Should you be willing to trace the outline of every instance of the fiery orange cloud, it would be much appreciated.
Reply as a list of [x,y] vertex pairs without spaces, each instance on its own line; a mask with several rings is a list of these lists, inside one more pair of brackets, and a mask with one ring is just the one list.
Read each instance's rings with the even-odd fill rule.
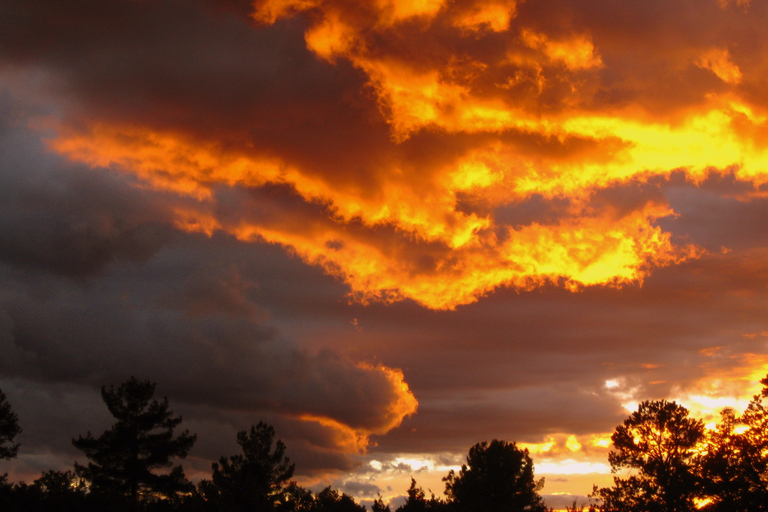
[[732,61],[727,49],[713,48],[702,55],[696,63],[701,67],[712,71],[715,75],[726,83],[734,85],[739,83],[742,78],[742,74],[739,68]]
[[502,32],[508,29],[510,22],[516,15],[516,1],[503,1],[479,3],[470,6],[467,10],[457,13],[453,21],[454,26],[463,29],[472,31],[489,30],[496,32]]
[[[491,198],[504,188],[518,198],[535,191],[535,176],[507,177],[499,163],[473,155],[444,172],[450,177],[422,192],[397,179],[383,184],[381,195],[370,198],[333,191],[332,184],[320,181],[274,160],[246,155],[227,154],[168,135],[110,128],[60,138],[52,144],[56,150],[92,165],[123,167],[135,172],[147,185],[197,197],[199,208],[176,209],[178,227],[210,234],[218,229],[230,232],[242,240],[275,242],[292,250],[307,262],[320,265],[346,282],[358,300],[394,300],[409,298],[431,308],[450,308],[470,302],[500,286],[530,287],[547,282],[564,282],[573,289],[585,285],[631,282],[642,278],[649,264],[668,264],[696,254],[689,249],[674,248],[666,234],[650,222],[671,212],[653,205],[620,218],[609,212],[574,212],[574,216],[553,225],[533,224],[516,228],[506,227],[500,240],[491,217],[461,212],[457,207],[457,194],[463,191],[482,194],[487,189]],[[268,183],[288,183],[308,202],[330,204],[327,222],[315,225],[258,223],[246,218],[235,221],[218,218],[211,186],[222,183],[232,186],[258,187]],[[420,257],[418,244],[404,239],[397,250],[345,227],[357,218],[371,229],[384,225],[394,225],[400,233],[412,233],[420,240],[438,244]],[[420,271],[413,265],[426,256],[433,262],[431,268]]]
[[[602,189],[632,182],[640,183],[681,170],[695,182],[718,170],[733,172],[737,178],[759,185],[768,181],[768,112],[739,95],[737,86],[749,79],[723,47],[711,47],[688,63],[711,71],[726,87],[703,96],[697,105],[680,109],[666,118],[626,105],[599,108],[593,103],[598,71],[607,66],[588,29],[551,34],[522,22],[514,1],[467,2],[379,0],[352,8],[344,2],[313,0],[263,0],[255,2],[252,17],[263,25],[304,13],[310,21],[304,34],[306,47],[321,60],[336,63],[343,58],[362,72],[391,133],[389,158],[378,160],[368,189],[341,183],[265,146],[231,147],[211,140],[137,124],[96,121],[77,129],[62,129],[50,147],[76,161],[133,172],[144,186],[173,192],[195,199],[174,210],[178,228],[210,234],[220,229],[242,240],[274,242],[347,283],[351,296],[361,301],[410,299],[431,308],[448,309],[472,302],[500,287],[528,288],[554,282],[572,289],[595,285],[619,285],[641,281],[654,266],[670,265],[701,254],[700,248],[676,246],[655,221],[675,213],[665,205],[648,203],[620,213],[608,207],[589,206],[591,198]],[[313,218],[259,218],[221,214],[215,187],[256,189],[275,184],[287,186],[319,214]],[[428,132],[450,137],[475,137],[474,142],[437,163],[417,162],[400,149]],[[500,219],[496,212],[522,203],[534,196],[567,201],[570,205],[560,218],[514,224]],[[476,40],[482,32],[506,42],[495,54],[456,50],[444,41],[448,37],[457,44]],[[428,56],[382,42],[390,39],[425,45]],[[555,94],[555,107],[545,108],[545,95]]]
[[556,41],[552,40],[544,34],[534,32],[530,30],[523,30],[521,34],[521,38],[527,46],[533,49],[541,50],[550,60],[561,63],[569,69],[574,70],[594,68],[602,66],[602,62],[599,56],[595,55],[595,50],[593,45],[589,38],[582,36],[563,41]]
[[309,414],[303,414],[297,417],[301,421],[306,422],[315,423],[327,430],[331,433],[333,445],[343,453],[352,454],[364,453],[369,443],[369,436],[365,433],[360,432],[342,423],[331,418]]

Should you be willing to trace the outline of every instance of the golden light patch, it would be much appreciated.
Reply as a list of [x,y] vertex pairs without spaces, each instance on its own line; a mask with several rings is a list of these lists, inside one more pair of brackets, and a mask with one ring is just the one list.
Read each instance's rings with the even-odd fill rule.
[[557,441],[553,436],[549,436],[545,442],[539,443],[517,443],[520,448],[526,449],[533,455],[540,454],[544,454],[551,451],[555,446]]
[[490,30],[494,32],[502,32],[508,29],[511,21],[516,15],[516,2],[514,1],[491,2],[479,3],[472,6],[466,11],[458,14],[454,17],[453,22],[454,26],[466,30],[476,31],[485,30]]
[[309,29],[305,35],[305,40],[308,48],[315,53],[326,60],[333,61],[337,55],[348,53],[356,40],[356,34],[349,26],[340,20],[336,14],[330,13],[318,24]]
[[572,436],[569,436],[566,442],[566,448],[571,451],[574,452],[581,450],[582,446],[578,441],[575,435],[570,435]]
[[334,446],[344,453],[353,454],[364,453],[369,444],[369,438],[368,434],[358,431],[340,422],[328,417],[309,414],[303,414],[297,417],[300,421],[315,423],[323,427],[332,433],[333,441]]
[[[725,408],[732,408],[738,413],[744,411],[753,397],[758,394],[762,388],[760,382],[768,373],[768,356],[761,354],[740,354],[736,359],[723,355],[729,359],[727,367],[712,366],[700,380],[684,389],[673,391],[673,399],[686,406],[691,412],[692,416],[702,419],[706,422],[716,423],[720,421],[720,412]],[[707,356],[711,358],[721,355],[717,352]]]
[[444,82],[437,70],[422,71],[413,69],[407,64],[396,61],[365,59],[354,59],[358,66],[365,71],[378,94],[381,106],[387,113],[395,141],[404,141],[410,134],[426,126],[443,124],[441,120],[454,106],[462,103],[466,96],[468,90],[460,85]]
[[739,84],[742,78],[742,74],[738,66],[733,63],[727,49],[716,48],[712,48],[702,55],[696,62],[697,65],[713,72],[718,78],[727,83],[733,85]]
[[611,434],[607,433],[584,435],[578,435],[563,433],[548,435],[541,443],[519,443],[519,447],[528,449],[531,455],[536,461],[537,472],[542,463],[548,463],[552,468],[565,461],[572,463],[580,462],[589,465],[593,463],[603,463],[606,455],[612,445],[610,438]]
[[380,22],[386,26],[405,20],[416,17],[430,17],[435,15],[445,4],[445,0],[376,0],[375,2],[380,14]]
[[594,46],[589,37],[583,35],[564,40],[553,40],[546,35],[525,28],[521,33],[521,38],[525,45],[541,51],[551,60],[562,64],[570,70],[597,68],[602,66],[602,59],[596,54]]
[[612,442],[609,436],[604,437],[597,437],[593,438],[591,444],[596,447],[601,448],[611,448]]

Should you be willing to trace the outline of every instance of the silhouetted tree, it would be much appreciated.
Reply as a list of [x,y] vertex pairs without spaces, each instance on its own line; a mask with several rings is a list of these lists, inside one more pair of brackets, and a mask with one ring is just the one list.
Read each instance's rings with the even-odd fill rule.
[[688,417],[688,410],[674,402],[662,401],[643,401],[637,410],[618,427],[612,436],[614,450],[608,455],[612,473],[627,469],[638,472],[626,478],[614,477],[614,487],[595,489],[592,495],[602,500],[601,510],[608,511],[647,512],[685,512],[695,510],[694,500],[699,494],[698,480],[693,462],[696,454],[695,448],[703,436],[703,422]]
[[535,480],[533,463],[526,448],[522,450],[512,443],[493,439],[490,444],[486,442],[478,443],[471,448],[467,457],[467,464],[463,465],[458,475],[452,469],[446,478],[446,494],[450,503],[454,504],[459,511],[484,512],[513,512],[520,511],[543,512],[547,510],[538,492],[543,487],[544,479]]
[[706,447],[701,464],[701,474],[706,495],[711,501],[704,509],[708,511],[725,512],[755,512],[768,510],[768,409],[765,402],[768,397],[768,377],[760,381],[764,386],[760,393],[754,397],[741,417],[737,417],[732,409],[726,409],[721,414],[721,421],[715,430],[708,433]]
[[444,507],[445,503],[436,498],[433,493],[429,499],[426,498],[426,494],[422,487],[418,486],[414,478],[411,476],[411,483],[407,493],[407,497],[405,503],[398,508],[395,512],[431,512],[439,510]]
[[326,487],[315,496],[315,502],[311,512],[367,512],[364,506],[358,505],[353,498],[330,487]]
[[275,433],[273,427],[261,422],[256,427],[252,426],[250,432],[242,431],[237,434],[237,441],[244,454],[221,458],[219,462],[212,464],[212,479],[202,481],[199,486],[201,492],[209,502],[215,504],[215,510],[234,511],[247,510],[264,511],[273,509],[282,499],[285,484],[292,478],[295,467],[285,455],[285,445],[279,440],[273,445]]
[[86,510],[86,484],[72,471],[63,471],[49,470],[42,473],[40,477],[36,479],[30,489],[34,496],[37,503],[34,510],[57,512],[62,511],[74,512],[75,511]]
[[595,504],[589,504],[588,506],[584,504],[579,505],[575,499],[570,506],[566,505],[565,512],[596,512],[599,510]]
[[289,482],[283,489],[279,496],[279,501],[276,508],[278,512],[311,512],[315,505],[315,498],[312,492],[300,486],[295,482]]
[[[173,467],[171,459],[185,457],[196,440],[196,435],[190,434],[188,430],[176,436],[174,431],[182,421],[181,416],[173,416],[166,397],[161,401],[153,399],[156,384],[131,378],[119,386],[102,387],[101,395],[110,412],[118,421],[98,438],[94,438],[90,432],[73,440],[73,445],[84,453],[91,461],[85,466],[75,464],[77,474],[88,482],[91,493],[124,498],[137,510],[140,503],[161,499],[177,500],[179,493],[190,492],[193,488],[186,478],[180,465]],[[172,468],[168,471],[158,474],[153,470]]]
[[16,437],[21,431],[18,422],[18,418],[16,414],[12,409],[4,393],[0,389],[0,459],[10,460],[16,456],[18,452],[19,444],[13,442]]
[[372,504],[371,507],[372,512],[391,512],[390,506],[388,504],[384,504],[383,500],[380,494],[379,494]]

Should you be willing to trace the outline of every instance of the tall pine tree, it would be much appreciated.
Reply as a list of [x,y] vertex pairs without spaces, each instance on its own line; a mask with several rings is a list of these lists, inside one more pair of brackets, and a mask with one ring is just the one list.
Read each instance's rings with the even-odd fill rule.
[[3,392],[0,390],[0,459],[7,459],[9,460],[17,455],[19,444],[13,442],[15,438],[21,431],[16,413],[14,413]]
[[[73,445],[84,453],[91,461],[86,465],[75,464],[77,473],[89,483],[91,493],[109,496],[118,496],[127,501],[135,511],[139,509],[142,502],[160,499],[173,499],[183,492],[191,491],[193,487],[186,478],[180,465],[173,467],[172,458],[184,458],[196,440],[196,435],[190,434],[188,430],[176,436],[174,431],[182,421],[181,416],[174,416],[165,397],[161,402],[153,398],[156,384],[131,378],[119,386],[101,387],[102,398],[111,413],[118,421],[96,439],[90,432],[73,440]],[[154,470],[166,470],[159,474]]]

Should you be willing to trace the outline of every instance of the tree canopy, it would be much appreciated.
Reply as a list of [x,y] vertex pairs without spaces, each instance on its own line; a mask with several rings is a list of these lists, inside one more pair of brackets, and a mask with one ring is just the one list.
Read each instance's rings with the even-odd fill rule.
[[690,411],[673,401],[643,401],[639,406],[615,431],[612,437],[614,450],[607,456],[613,472],[629,469],[637,472],[625,478],[614,477],[614,487],[595,490],[595,496],[603,500],[603,511],[664,512],[683,512],[696,510],[694,499],[699,496],[698,479],[693,467],[696,448],[704,434],[703,422],[688,417]]
[[[196,488],[188,482],[180,465],[174,466],[173,459],[185,457],[197,438],[188,432],[175,433],[182,419],[169,410],[168,399],[154,400],[155,384],[133,378],[119,386],[101,387],[102,397],[116,423],[97,438],[89,432],[71,442],[89,458],[88,465],[75,464],[75,471],[48,470],[32,483],[10,484],[0,475],[0,510],[11,512],[95,511],[194,512],[362,512],[366,509],[350,496],[329,486],[316,492],[292,482],[295,467],[287,456],[285,443],[275,439],[275,429],[262,421],[235,436],[242,452],[213,462],[211,479],[202,479]],[[614,475],[613,486],[593,489],[590,512],[768,512],[768,377],[741,415],[729,408],[722,411],[720,424],[707,429],[681,405],[665,400],[645,401],[614,430],[609,461]],[[550,512],[539,493],[545,480],[536,478],[530,452],[512,443],[495,439],[472,446],[460,471],[451,470],[445,478],[445,498],[429,497],[412,476],[403,504],[394,512]],[[0,391],[0,413],[4,415],[3,459],[15,456],[19,445],[12,442],[21,429],[4,395]],[[374,512],[391,512],[393,505],[379,496],[370,506]],[[584,511],[587,506],[573,502],[569,512]]]
[[237,435],[237,442],[243,453],[226,458],[222,457],[219,462],[212,464],[212,479],[201,482],[200,489],[205,498],[220,503],[224,510],[268,510],[282,500],[284,487],[293,475],[295,467],[285,455],[286,447],[282,441],[274,442],[275,432],[272,426],[260,422],[255,426],[251,426],[250,432],[240,431]]
[[701,460],[702,484],[710,502],[704,509],[708,512],[755,512],[768,510],[768,409],[765,402],[768,398],[768,377],[760,381],[763,387],[760,393],[755,395],[742,415],[738,416],[733,409],[725,409],[721,415],[721,421],[717,428],[709,432]]
[[12,409],[10,404],[7,400],[6,396],[0,389],[0,459],[4,459],[9,460],[17,455],[19,447],[19,443],[14,443],[16,436],[21,433],[21,429],[18,423],[18,418],[16,414]]
[[[139,502],[160,499],[175,499],[180,492],[190,492],[193,487],[187,480],[180,465],[173,467],[172,459],[185,457],[196,440],[196,436],[185,431],[176,436],[174,432],[183,419],[170,411],[167,397],[160,401],[153,399],[156,384],[131,377],[128,381],[118,386],[102,387],[101,392],[102,398],[110,412],[117,421],[113,426],[98,437],[94,437],[90,432],[73,440],[73,445],[84,453],[90,461],[86,466],[75,463],[76,472],[88,482],[92,493],[125,498],[137,509]],[[155,470],[164,470],[161,474]]]
[[449,502],[454,503],[459,511],[488,512],[547,511],[539,492],[544,484],[544,478],[535,480],[533,463],[527,449],[519,449],[516,444],[493,439],[490,443],[484,442],[479,443],[470,448],[466,463],[457,475],[452,469],[446,478],[446,492]]

